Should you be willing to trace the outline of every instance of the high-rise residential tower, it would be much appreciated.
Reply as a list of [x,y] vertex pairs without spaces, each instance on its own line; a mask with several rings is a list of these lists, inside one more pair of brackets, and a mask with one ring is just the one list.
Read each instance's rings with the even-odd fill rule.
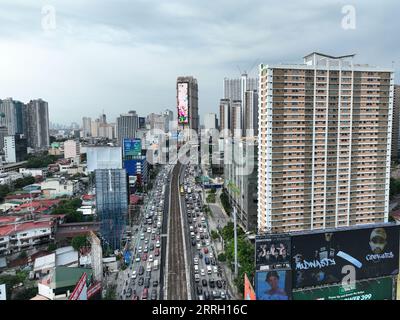
[[83,138],[86,138],[91,137],[92,133],[92,131],[91,127],[92,121],[90,117],[83,117],[82,120],[82,130]]
[[219,117],[220,125],[220,130],[223,131],[227,131],[231,129],[231,122],[230,124],[231,119],[230,104],[230,100],[228,99],[221,99],[220,102],[220,119]]
[[183,76],[177,78],[177,100],[178,122],[179,129],[192,129],[198,132],[199,126],[198,103],[198,85],[197,81],[194,77],[190,76]]
[[232,136],[239,137],[243,136],[242,135],[242,113],[241,102],[242,101],[238,100],[237,101],[233,101],[231,105],[231,112],[230,110],[231,118],[230,122],[231,124],[231,130]]
[[257,136],[258,132],[258,94],[256,90],[249,90],[245,92],[245,101],[244,106],[245,106],[243,114],[243,134],[248,137]]
[[392,146],[391,157],[393,161],[395,161],[399,159],[399,155],[400,139],[399,134],[400,134],[399,130],[400,114],[400,85],[395,85],[394,88],[394,94],[393,113],[392,134]]
[[204,129],[206,130],[213,129],[217,129],[218,125],[217,124],[217,115],[214,113],[206,113],[204,116]]
[[23,117],[25,106],[22,102],[13,100],[12,98],[8,98],[0,101],[0,126],[5,126],[8,130],[8,135],[22,134],[24,131],[24,121]]
[[389,192],[393,99],[393,70],[353,63],[354,55],[335,57],[317,53],[312,53],[304,58],[304,65],[260,65],[260,84],[258,180],[258,232],[284,232],[342,227],[383,222],[387,222],[389,213]]
[[128,114],[121,114],[117,119],[117,136],[118,142],[121,146],[122,145],[123,139],[126,138],[136,138],[136,133],[138,129],[139,125],[138,115],[137,115],[136,111],[129,111]]
[[49,122],[48,103],[40,99],[32,100],[26,105],[24,114],[25,131],[26,137],[28,141],[28,146],[36,150],[44,149],[48,148],[50,144],[49,129]]

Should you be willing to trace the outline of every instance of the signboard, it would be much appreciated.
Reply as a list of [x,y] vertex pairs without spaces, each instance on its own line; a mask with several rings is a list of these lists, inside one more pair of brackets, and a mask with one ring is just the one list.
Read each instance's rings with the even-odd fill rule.
[[178,83],[178,123],[181,124],[187,124],[188,122],[188,83]]
[[244,300],[256,300],[256,296],[253,288],[248,278],[246,272],[244,275]]
[[6,285],[4,284],[0,284],[0,301],[5,300],[6,300]]
[[299,288],[313,286],[319,286],[334,283],[341,283],[344,277],[348,278],[352,276],[354,281],[398,274],[399,260],[399,226],[392,225],[383,225],[366,228],[361,228],[339,231],[312,233],[292,236],[291,265],[293,272],[293,288]]
[[257,236],[255,241],[256,255],[255,259],[256,263],[256,270],[262,270],[281,269],[290,268],[290,259],[291,241],[289,235],[266,235],[264,236]]
[[336,285],[325,287],[316,288],[294,292],[292,294],[293,300],[393,300],[393,280],[390,276],[383,278],[358,281],[353,285]]
[[136,157],[141,156],[141,148],[142,150],[141,143],[141,139],[123,139],[123,146],[124,146],[123,150],[124,154],[124,158],[125,160],[130,159],[132,159],[132,157]]
[[287,270],[274,270],[270,271],[256,271],[256,278],[255,282],[256,286],[256,300],[290,300],[291,294],[291,271]]
[[101,290],[102,287],[101,282],[96,282],[96,283],[89,287],[87,291],[87,298],[90,299],[92,297]]
[[87,275],[86,272],[84,272],[78,282],[74,290],[71,295],[70,294],[69,300],[87,300],[87,287],[86,283],[87,279]]

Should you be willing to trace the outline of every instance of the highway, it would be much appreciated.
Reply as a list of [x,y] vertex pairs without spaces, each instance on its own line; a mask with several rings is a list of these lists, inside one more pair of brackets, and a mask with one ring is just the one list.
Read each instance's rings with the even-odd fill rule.
[[171,197],[169,217],[168,222],[167,265],[167,275],[166,288],[167,292],[166,296],[167,300],[188,300],[190,296],[188,289],[188,280],[186,274],[186,269],[185,258],[184,233],[182,229],[183,224],[182,219],[180,206],[179,179],[182,167],[180,163],[178,162],[173,169],[171,181]]

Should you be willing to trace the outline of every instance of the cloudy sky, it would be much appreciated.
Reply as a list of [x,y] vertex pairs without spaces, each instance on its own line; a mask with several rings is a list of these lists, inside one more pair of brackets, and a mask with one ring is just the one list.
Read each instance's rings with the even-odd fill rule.
[[[200,115],[206,112],[218,112],[218,102],[222,95],[222,82],[224,77],[235,77],[245,70],[256,75],[258,63],[301,63],[303,55],[313,51],[319,51],[334,55],[357,53],[357,62],[390,67],[395,60],[394,69],[400,71],[400,44],[398,40],[400,1],[396,0],[371,1],[295,0],[278,1],[274,0],[112,0],[0,0],[0,98],[10,97],[26,102],[33,98],[42,98],[49,102],[50,121],[60,123],[81,122],[82,116],[96,117],[104,110],[110,121],[121,113],[136,109],[141,116],[168,108],[175,110],[176,99],[175,86],[176,77],[180,75],[193,75],[198,79]],[[353,5],[356,13],[355,29],[342,28],[342,21],[345,15],[341,9],[347,5]]]

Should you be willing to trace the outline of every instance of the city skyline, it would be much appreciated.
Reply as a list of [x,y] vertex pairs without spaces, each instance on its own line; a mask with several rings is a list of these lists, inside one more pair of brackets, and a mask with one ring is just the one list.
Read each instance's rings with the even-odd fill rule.
[[[82,116],[99,114],[103,109],[112,120],[128,110],[135,110],[140,114],[159,111],[165,108],[175,109],[176,100],[175,83],[178,75],[193,75],[199,82],[199,113],[218,112],[219,100],[223,97],[222,82],[225,77],[234,78],[246,70],[251,77],[257,75],[258,64],[262,62],[275,63],[301,63],[301,57],[312,51],[328,52],[334,55],[357,53],[356,62],[392,68],[392,62],[397,60],[400,50],[396,42],[387,37],[379,36],[397,29],[398,22],[394,15],[399,5],[397,1],[386,1],[384,8],[377,8],[373,2],[340,1],[331,5],[311,0],[301,4],[290,2],[283,4],[255,0],[252,5],[222,1],[217,6],[210,3],[182,2],[137,1],[131,4],[123,1],[100,5],[91,1],[82,2],[60,1],[52,7],[25,1],[4,1],[3,5],[7,12],[0,20],[0,47],[5,56],[0,65],[8,76],[1,78],[0,85],[3,89],[3,98],[9,97],[25,102],[39,97],[49,102],[49,115],[52,122],[61,123],[81,122]],[[341,11],[348,5],[354,6],[356,16],[355,29],[343,29],[342,22],[346,14]],[[287,27],[281,25],[282,17],[291,22]],[[54,8],[54,26],[48,19]],[[399,70],[398,65],[394,63],[394,69]]]

